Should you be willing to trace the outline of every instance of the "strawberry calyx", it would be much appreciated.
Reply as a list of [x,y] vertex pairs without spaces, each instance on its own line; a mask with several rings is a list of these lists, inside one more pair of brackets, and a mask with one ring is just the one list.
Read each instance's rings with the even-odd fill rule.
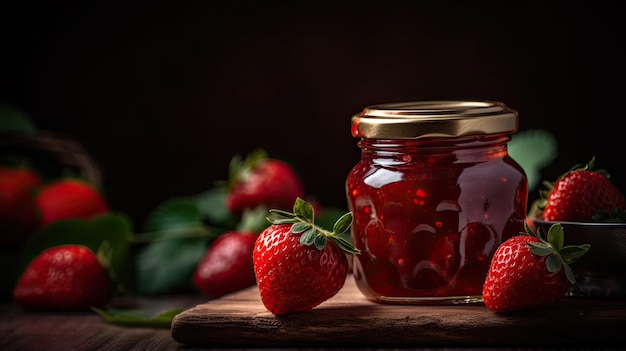
[[547,240],[542,237],[539,229],[535,232],[526,221],[525,224],[525,231],[524,235],[530,235],[539,239],[539,242],[528,242],[529,250],[535,255],[542,257],[547,256],[546,263],[547,270],[551,273],[558,272],[562,267],[569,282],[574,285],[576,284],[576,279],[570,265],[574,263],[590,249],[590,244],[574,245],[570,245],[564,246],[564,230],[560,223],[555,223],[548,229]]
[[355,247],[352,243],[341,236],[343,234],[347,232],[351,225],[353,217],[351,212],[346,213],[335,221],[332,232],[325,229],[315,224],[314,219],[314,208],[312,204],[298,197],[295,202],[293,208],[293,213],[281,210],[273,209],[269,210],[269,215],[266,219],[273,224],[291,224],[290,233],[300,236],[300,243],[307,246],[314,245],[318,250],[322,250],[327,244],[327,240],[331,240],[340,248],[344,251],[353,254],[359,254],[360,250]]
[[237,184],[244,181],[247,178],[253,173],[253,169],[260,163],[269,157],[268,153],[262,149],[256,149],[244,158],[240,155],[235,155],[231,160],[229,164],[229,175],[227,185],[227,189],[232,189]]

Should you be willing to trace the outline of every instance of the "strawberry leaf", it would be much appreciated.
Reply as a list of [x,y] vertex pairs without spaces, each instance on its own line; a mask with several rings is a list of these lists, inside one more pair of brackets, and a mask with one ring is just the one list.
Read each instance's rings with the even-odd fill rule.
[[564,264],[563,266],[565,274],[568,280],[571,284],[576,284],[576,280],[575,275],[572,270],[570,266],[568,264]]
[[300,238],[300,243],[307,246],[313,245],[318,235],[318,234],[316,230],[312,228],[311,228],[302,233],[302,234]]
[[140,293],[151,294],[157,294],[175,291],[184,291],[191,290],[191,277],[196,266],[203,256],[210,243],[229,228],[208,228],[205,224],[201,204],[196,197],[183,197],[169,200],[158,207],[150,216],[145,226],[147,232],[137,236],[146,244],[138,249],[136,256],[137,288]]
[[576,245],[571,245],[563,247],[564,239],[564,230],[560,223],[553,223],[548,230],[548,242],[544,241],[538,233],[538,228],[536,234],[525,220],[524,226],[528,235],[535,235],[541,242],[529,242],[527,243],[532,253],[541,256],[547,256],[546,261],[546,267],[548,271],[552,273],[557,272],[563,267],[564,272],[569,282],[576,285],[575,276],[569,265],[575,262],[589,250],[590,244]]
[[300,233],[302,233],[312,228],[312,225],[309,223],[303,222],[299,222],[293,224],[290,231],[297,234]]
[[294,207],[294,213],[290,213],[285,211],[272,209],[266,220],[273,224],[292,224],[290,231],[294,234],[301,234],[300,243],[304,245],[314,245],[319,249],[323,249],[329,239],[333,240],[342,250],[351,253],[361,253],[350,241],[350,232],[348,231],[352,222],[352,213],[349,212],[341,216],[335,216],[337,212],[328,212],[332,215],[325,217],[325,222],[330,219],[339,217],[334,223],[332,232],[331,232],[314,223],[314,207],[308,202],[298,197],[295,202]]
[[336,237],[331,237],[331,240],[337,244],[340,248],[346,252],[353,254],[359,254],[360,250],[356,249],[353,244],[349,241],[339,236],[334,236]]
[[301,217],[306,220],[310,222],[314,222],[314,209],[312,205],[308,202],[298,197],[295,202],[293,209],[293,213],[297,216]]
[[137,268],[137,276],[138,292],[148,294],[159,294],[177,291],[191,291],[191,278],[196,266],[203,256],[207,248],[207,239],[199,237],[192,237],[152,242],[141,249],[137,254],[136,260]]
[[592,247],[588,244],[584,244],[582,245],[570,245],[566,246],[561,249],[560,253],[563,259],[567,264],[571,264],[577,261],[581,257]]
[[546,262],[546,266],[548,271],[552,273],[557,272],[560,270],[563,265],[563,263],[561,259],[558,255],[551,255],[547,257]]
[[174,317],[185,310],[184,308],[178,308],[163,312],[156,315],[153,315],[141,310],[133,310],[113,309],[103,310],[92,306],[91,309],[100,315],[108,323],[117,325],[126,326],[148,327],[157,328],[170,328]]
[[552,246],[555,251],[559,251],[562,249],[564,240],[564,233],[563,229],[560,224],[556,223],[558,224],[553,225],[549,228],[547,237],[548,243]]
[[203,226],[202,215],[198,202],[194,197],[182,197],[168,200],[156,208],[149,216],[144,226],[144,231],[148,233],[153,232],[158,232],[166,230],[172,231],[178,229],[185,229],[190,227]]
[[266,218],[273,224],[292,224],[294,223],[294,219],[288,218],[268,218],[270,217]]
[[314,244],[315,246],[318,250],[322,250],[326,245],[327,241],[327,237],[323,235],[316,235],[314,238]]
[[[200,194],[195,197],[196,205],[200,215],[200,218],[213,225],[228,228],[235,228],[237,221],[236,219],[229,211],[226,204],[226,200],[227,190],[223,187],[215,187],[215,188]],[[265,212],[268,210],[264,207]]]
[[528,189],[532,191],[536,186],[540,185],[541,171],[555,160],[558,154],[558,146],[555,136],[546,130],[536,129],[530,129],[528,130],[520,131],[511,137],[507,147],[509,155],[524,169],[528,179]]
[[16,107],[10,104],[4,102],[0,102],[0,132],[15,133],[25,135],[35,135],[37,131],[37,128],[28,115]]
[[283,210],[271,209],[267,218],[268,221],[273,224],[281,224],[296,223],[298,222],[297,215]]
[[339,218],[335,223],[333,227],[333,232],[340,234],[346,232],[350,227],[352,223],[353,217],[351,212],[348,212]]
[[528,246],[530,246],[530,251],[534,254],[540,256],[546,256],[553,253],[553,249],[546,243],[542,242],[527,242]]
[[256,233],[260,233],[270,225],[266,219],[266,215],[268,211],[267,207],[264,205],[260,205],[253,209],[245,209],[242,214],[241,219],[239,223],[236,227],[237,230],[242,231],[246,231]]

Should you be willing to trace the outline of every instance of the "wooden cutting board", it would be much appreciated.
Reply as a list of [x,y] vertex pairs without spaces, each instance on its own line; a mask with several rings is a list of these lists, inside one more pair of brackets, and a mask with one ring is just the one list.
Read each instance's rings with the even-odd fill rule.
[[276,316],[267,311],[262,303],[257,286],[198,305],[181,313],[174,318],[171,329],[173,339],[185,345],[216,347],[269,347],[335,347],[339,346],[376,347],[403,346],[467,346],[471,347],[536,346],[580,347],[621,346],[626,345],[626,301],[594,300],[567,297],[551,308],[503,315],[494,313],[481,304],[444,306],[394,305],[380,304],[366,300],[356,286],[352,276],[348,276],[345,286],[336,296],[309,311]]

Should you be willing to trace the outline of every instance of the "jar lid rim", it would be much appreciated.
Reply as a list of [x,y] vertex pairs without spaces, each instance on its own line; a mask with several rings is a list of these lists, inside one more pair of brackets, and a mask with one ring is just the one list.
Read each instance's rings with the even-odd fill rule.
[[359,114],[352,116],[352,136],[363,138],[386,138],[397,139],[435,137],[456,137],[466,135],[473,135],[507,133],[515,133],[518,129],[518,113],[501,102],[486,100],[435,100],[431,101],[419,101],[379,104],[366,107]]

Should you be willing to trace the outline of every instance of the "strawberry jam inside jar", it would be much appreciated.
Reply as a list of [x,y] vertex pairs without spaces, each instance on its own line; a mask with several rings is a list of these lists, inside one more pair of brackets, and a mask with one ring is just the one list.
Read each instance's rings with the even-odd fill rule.
[[523,169],[508,155],[507,146],[511,134],[518,130],[518,113],[498,101],[419,101],[371,106],[352,118],[352,135],[360,140],[361,158],[347,176],[346,189],[349,210],[353,213],[352,240],[361,253],[354,256],[353,275],[359,289],[369,299],[377,302],[396,304],[461,304],[482,302],[482,290],[491,259],[497,247],[506,239],[523,232],[528,195],[528,181]]

